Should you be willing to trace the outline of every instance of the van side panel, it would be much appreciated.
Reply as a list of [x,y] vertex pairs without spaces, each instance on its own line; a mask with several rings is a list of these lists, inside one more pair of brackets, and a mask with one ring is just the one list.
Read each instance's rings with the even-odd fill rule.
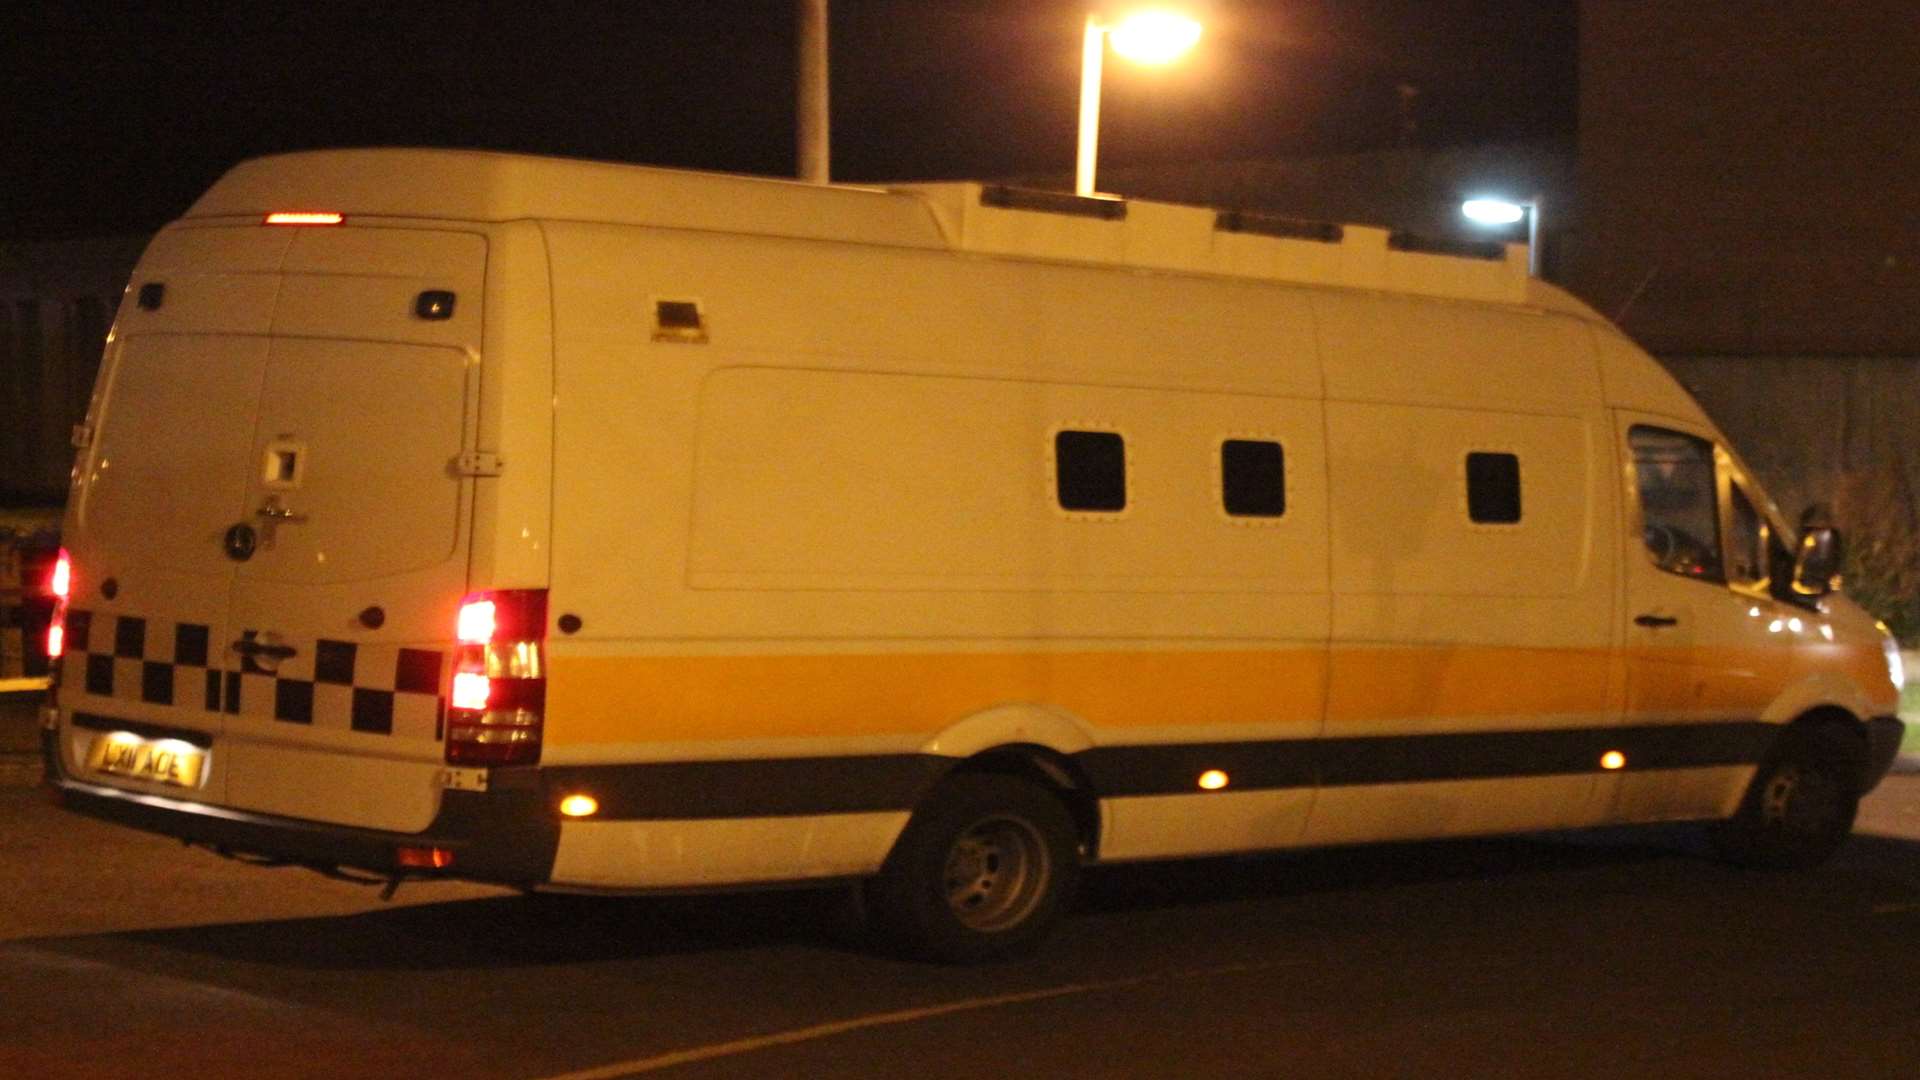
[[[1331,526],[1333,616],[1323,778],[1306,839],[1313,844],[1590,824],[1606,809],[1594,762],[1570,760],[1567,749],[1615,722],[1618,678],[1613,653],[1615,470],[1594,360],[1584,328],[1566,319],[1419,301],[1328,294],[1316,299],[1329,375],[1327,416],[1333,507]],[[1517,504],[1475,521],[1469,455],[1494,455],[1517,465]]]
[[[552,641],[545,761],[579,763],[913,752],[968,718],[1010,705],[1055,710],[1101,745],[1152,744],[1194,740],[1311,740],[1320,725],[1326,626],[1326,489],[1311,313],[1302,290],[925,253],[654,231],[553,226],[558,376],[554,605],[584,619],[582,633]],[[1126,507],[1113,513],[1063,511],[1055,484],[1055,437],[1061,430],[1107,431],[1125,440]],[[1277,442],[1285,451],[1285,514],[1271,518],[1231,517],[1222,503],[1221,443],[1228,438]],[[1186,848],[1276,846],[1297,837],[1311,792],[1296,788],[1253,815],[1257,830],[1178,829]],[[633,332],[630,313],[671,297],[700,301],[711,342],[654,341]],[[1110,800],[1105,850],[1159,853],[1169,841],[1163,815],[1130,812],[1127,799]],[[621,537],[620,559],[609,560],[602,537]]]

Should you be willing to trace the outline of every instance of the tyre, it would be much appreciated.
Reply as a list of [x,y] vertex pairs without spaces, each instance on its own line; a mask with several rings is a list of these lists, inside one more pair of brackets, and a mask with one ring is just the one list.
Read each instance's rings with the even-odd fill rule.
[[1757,772],[1736,816],[1711,828],[1709,837],[1716,852],[1730,863],[1761,869],[1802,869],[1822,864],[1839,848],[1851,831],[1859,799],[1857,751],[1843,732],[1828,728],[1789,728]]
[[895,947],[916,958],[955,963],[975,963],[1009,958],[1031,951],[1060,919],[1078,880],[1078,830],[1066,808],[1049,790],[1026,780],[994,774],[960,774],[942,782],[910,820],[878,876],[866,885],[866,897],[875,928]]

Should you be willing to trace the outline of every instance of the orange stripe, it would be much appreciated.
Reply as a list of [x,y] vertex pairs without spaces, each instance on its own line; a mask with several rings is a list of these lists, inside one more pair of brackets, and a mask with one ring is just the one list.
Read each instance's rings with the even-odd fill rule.
[[1299,724],[1304,736],[1316,729],[1322,712],[1323,654],[1319,649],[1267,651],[1114,652],[987,654],[828,655],[751,657],[555,657],[550,664],[546,736],[551,743],[846,736],[936,732],[969,715],[1000,704],[1030,702],[1063,708],[1101,727],[1254,723]]
[[1610,710],[1609,672],[1614,660],[1608,651],[1485,647],[1384,647],[1371,649],[1350,648],[1333,650],[1328,720],[1331,727],[1402,718],[1583,714],[1582,724]]
[[1836,671],[1869,688],[1887,682],[1877,649],[1835,646],[1778,649],[1569,650],[1507,647],[1393,647],[1320,649],[733,656],[554,657],[550,662],[546,737],[553,744],[933,734],[968,716],[1002,704],[1029,703],[1060,708],[1100,729],[1236,725],[1297,727],[1299,737],[1345,729],[1400,720],[1482,718],[1506,728],[1532,717],[1561,716],[1584,725],[1616,711],[1614,665],[1622,665],[1633,720],[1670,719],[1680,711],[1758,717],[1786,685],[1820,669]]

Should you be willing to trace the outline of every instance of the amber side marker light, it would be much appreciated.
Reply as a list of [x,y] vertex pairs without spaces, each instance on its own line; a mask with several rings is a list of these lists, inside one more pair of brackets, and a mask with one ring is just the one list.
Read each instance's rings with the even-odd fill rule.
[[269,212],[264,219],[264,225],[320,226],[327,225],[338,225],[344,222],[344,215],[337,212],[319,212],[304,211],[300,212]]
[[1618,770],[1623,768],[1626,763],[1625,755],[1618,750],[1611,750],[1604,753],[1599,760],[1603,769],[1610,770]]
[[566,797],[559,803],[559,810],[565,817],[582,818],[592,816],[600,809],[597,800],[587,794],[574,794]]
[[1217,769],[1212,769],[1204,772],[1200,775],[1197,782],[1199,787],[1205,790],[1219,790],[1225,788],[1229,782],[1229,777],[1225,772]]
[[440,869],[452,866],[454,859],[454,852],[450,849],[435,847],[398,847],[396,851],[396,861],[400,867],[414,869]]

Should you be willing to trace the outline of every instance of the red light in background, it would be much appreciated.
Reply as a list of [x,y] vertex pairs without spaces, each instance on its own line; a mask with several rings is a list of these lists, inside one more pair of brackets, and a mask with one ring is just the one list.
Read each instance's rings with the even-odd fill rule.
[[46,636],[46,655],[50,661],[57,661],[64,655],[64,624],[73,583],[71,560],[66,549],[60,548],[48,582],[48,592],[53,596],[55,603]]

